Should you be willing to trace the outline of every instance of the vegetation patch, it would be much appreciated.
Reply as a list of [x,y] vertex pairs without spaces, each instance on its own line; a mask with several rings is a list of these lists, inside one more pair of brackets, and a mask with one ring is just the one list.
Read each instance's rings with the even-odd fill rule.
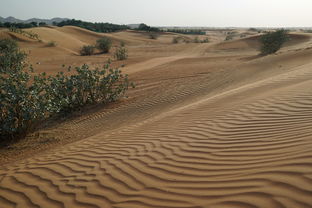
[[0,140],[3,142],[9,142],[19,138],[23,138],[30,132],[35,129],[38,124],[44,120],[54,115],[60,114],[64,115],[82,108],[87,105],[112,102],[123,96],[128,88],[134,85],[128,81],[128,76],[122,73],[120,69],[115,69],[111,68],[109,62],[101,69],[91,69],[87,64],[73,69],[69,66],[68,71],[72,71],[69,76],[67,73],[61,72],[53,76],[48,76],[44,73],[33,75],[33,71],[32,67],[26,64],[26,54],[19,49],[15,41],[7,39],[0,41]]
[[122,45],[117,48],[116,49],[114,55],[115,59],[118,60],[126,60],[128,57],[128,53],[127,49],[123,46]]
[[261,44],[261,53],[262,55],[266,55],[274,53],[278,51],[283,45],[283,44],[289,40],[290,40],[290,38],[287,31],[283,29],[273,32],[269,32],[261,36],[260,40]]
[[94,54],[94,52],[95,46],[91,45],[85,45],[81,48],[80,53],[82,56],[89,56]]
[[103,37],[99,39],[96,42],[96,48],[102,52],[103,53],[108,53],[110,51],[112,44],[112,40],[110,38],[106,37]]

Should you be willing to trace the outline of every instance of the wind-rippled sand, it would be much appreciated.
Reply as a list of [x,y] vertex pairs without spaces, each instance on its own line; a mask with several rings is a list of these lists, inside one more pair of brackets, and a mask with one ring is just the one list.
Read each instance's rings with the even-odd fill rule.
[[[182,208],[186,207],[225,208],[312,208],[312,64],[308,63],[294,68],[288,72],[279,74],[213,95],[203,96],[195,101],[164,112],[160,110],[158,115],[133,123],[129,118],[128,124],[111,131],[102,132],[88,138],[42,154],[1,167],[0,172],[0,208],[14,207],[21,208],[33,207],[52,208],[64,207],[69,208],[89,207],[96,208],[122,207],[127,208]],[[163,101],[159,98],[145,101],[147,105]],[[127,113],[122,116],[127,121]]]

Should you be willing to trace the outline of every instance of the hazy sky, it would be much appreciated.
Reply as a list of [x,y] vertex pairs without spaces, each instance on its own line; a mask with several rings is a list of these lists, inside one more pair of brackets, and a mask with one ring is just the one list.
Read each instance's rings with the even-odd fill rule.
[[63,17],[79,19],[95,22],[109,22],[122,24],[139,23],[143,22],[150,25],[157,26],[236,26],[249,27],[253,26],[274,27],[312,27],[312,0],[0,0],[0,16],[4,17],[11,16],[22,19],[28,19],[34,17],[42,18]]

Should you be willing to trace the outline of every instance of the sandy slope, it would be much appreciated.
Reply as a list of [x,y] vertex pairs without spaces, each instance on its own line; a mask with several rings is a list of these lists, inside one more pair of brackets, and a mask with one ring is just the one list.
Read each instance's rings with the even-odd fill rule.
[[249,39],[217,44],[182,44],[176,47],[165,43],[171,38],[165,37],[153,44],[138,34],[125,32],[116,34],[118,40],[124,38],[133,44],[130,53],[136,58],[128,61],[125,69],[138,84],[138,88],[129,93],[130,99],[109,108],[95,110],[51,129],[49,133],[54,134],[54,138],[61,138],[65,135],[85,139],[9,164],[3,165],[0,170],[0,202],[3,207],[118,207],[132,208],[166,207],[249,208],[312,207],[312,130],[311,126],[312,114],[312,55],[311,42],[305,36],[284,48],[279,54],[266,57],[257,57],[257,51],[250,45],[257,45]]

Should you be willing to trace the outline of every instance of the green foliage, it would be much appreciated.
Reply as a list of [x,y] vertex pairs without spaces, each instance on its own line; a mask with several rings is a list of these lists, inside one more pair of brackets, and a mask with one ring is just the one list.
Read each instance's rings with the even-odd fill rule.
[[22,29],[36,27],[38,26],[36,22],[28,23],[14,23],[6,22],[2,24],[3,27],[10,28],[12,27]]
[[103,37],[99,39],[96,42],[96,48],[102,52],[103,53],[108,53],[112,45],[112,40],[110,38],[106,37]]
[[87,22],[79,20],[71,19],[73,20],[68,20],[57,23],[53,23],[53,25],[56,25],[60,27],[69,25],[71,26],[75,26],[87,29],[92,31],[99,32],[107,33],[120,31],[124,30],[129,29],[129,27],[125,25],[120,25],[108,23],[95,23]]
[[57,43],[54,41],[50,41],[45,45],[48,47],[56,47]]
[[94,54],[94,52],[95,46],[91,45],[85,45],[81,48],[80,53],[82,56],[89,56]]
[[281,48],[283,44],[289,40],[289,38],[288,31],[287,31],[283,29],[273,32],[269,32],[266,34],[262,35],[260,39],[261,43],[261,53],[262,55],[266,55],[271,54],[276,52]]
[[151,27],[143,23],[141,23],[137,29],[137,30],[141,31],[154,32],[159,32],[160,30],[159,29],[155,27]]
[[20,70],[20,68],[23,68],[26,55],[25,53],[20,51],[17,44],[14,40],[8,39],[4,39],[0,40],[0,73],[4,73],[8,71],[10,71],[15,74],[15,70]]
[[122,46],[118,46],[120,47],[116,48],[114,55],[114,57],[118,60],[124,60],[128,58],[128,53],[126,48]]
[[4,40],[0,42],[0,59],[3,60],[9,56],[9,61],[1,62],[0,75],[0,140],[3,142],[8,142],[14,139],[25,137],[27,133],[33,130],[37,124],[51,116],[59,113],[66,114],[81,108],[86,105],[111,102],[123,96],[127,89],[133,84],[129,82],[127,75],[125,75],[118,69],[112,69],[108,63],[101,69],[91,69],[86,65],[75,68],[71,75],[66,75],[63,71],[54,76],[48,76],[44,73],[37,75],[32,75],[32,68],[25,70],[26,55],[18,49],[15,43],[10,40]]

